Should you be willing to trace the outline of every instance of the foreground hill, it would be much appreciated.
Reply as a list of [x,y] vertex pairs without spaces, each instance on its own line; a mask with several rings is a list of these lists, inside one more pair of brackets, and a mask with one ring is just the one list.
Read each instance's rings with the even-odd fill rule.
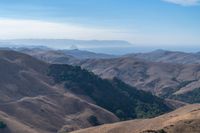
[[74,132],[72,133],[199,133],[200,131],[200,106],[199,104],[195,104],[193,105],[189,105],[172,112],[155,118],[149,119],[141,119],[124,122],[114,124],[110,124],[92,128],[82,130]]
[[198,64],[184,65],[180,64],[176,64],[156,62],[151,62],[131,57],[120,57],[122,58],[106,59],[93,59],[81,61],[76,65],[80,65],[81,67],[93,72],[103,78],[112,79],[116,77],[121,80],[130,85],[146,91],[149,91],[156,95],[166,98],[171,98],[191,103],[196,103],[200,102],[200,96],[199,98],[200,90],[200,65]]
[[67,65],[53,65],[45,63],[27,55],[12,51],[4,50],[0,50],[0,74],[2,78],[0,78],[0,131],[4,133],[51,133],[67,131],[71,131],[79,129],[107,123],[111,123],[119,121],[119,119],[127,119],[139,117],[151,117],[165,112],[170,110],[168,106],[164,104],[163,100],[143,91],[139,91],[134,88],[129,86],[117,79],[113,80],[104,80],[91,73],[81,69],[80,67],[75,67]]
[[97,119],[100,124],[114,122],[118,121],[118,119],[115,115],[108,111],[76,96],[71,93],[65,91],[61,85],[55,85],[52,81],[51,77],[47,76],[47,71],[49,67],[49,64],[44,63],[26,55],[11,51],[0,51],[0,74],[2,78],[0,78],[0,120],[7,124],[7,128],[13,133],[34,133],[38,132],[47,133],[54,133],[58,131],[63,128],[63,130],[69,131],[86,127],[89,127],[93,125],[89,120],[91,116]]

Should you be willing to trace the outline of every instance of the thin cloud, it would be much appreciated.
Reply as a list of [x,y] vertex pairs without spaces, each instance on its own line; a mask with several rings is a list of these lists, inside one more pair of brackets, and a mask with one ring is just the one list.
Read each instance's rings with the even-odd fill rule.
[[59,23],[49,22],[34,20],[26,20],[6,19],[0,19],[0,39],[10,39],[39,38],[63,39],[67,38],[74,39],[81,39],[85,40],[96,39],[109,39],[107,40],[113,39],[128,40],[132,37],[130,37],[130,33],[123,32],[123,30],[108,29],[95,27],[89,27],[76,24],[66,23]]
[[200,0],[163,0],[163,1],[171,3],[180,5],[185,6],[192,6],[199,5],[200,4]]

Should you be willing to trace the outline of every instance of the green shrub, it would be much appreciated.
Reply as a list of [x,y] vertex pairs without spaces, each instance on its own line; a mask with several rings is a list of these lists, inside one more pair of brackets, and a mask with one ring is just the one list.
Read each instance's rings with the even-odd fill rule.
[[96,126],[100,125],[100,124],[97,118],[95,117],[97,116],[93,116],[93,115],[89,117],[88,120],[89,123],[93,125],[91,126]]
[[140,133],[168,133],[164,130],[163,129],[159,130],[155,131],[157,130],[147,130]]
[[3,129],[7,127],[7,125],[2,121],[0,121],[0,129]]
[[156,131],[159,133],[167,133],[165,130],[161,129],[161,130]]
[[178,100],[183,101],[189,103],[200,103],[200,88],[196,88],[198,89],[194,89],[194,90],[183,94],[177,95],[173,95],[169,98]]

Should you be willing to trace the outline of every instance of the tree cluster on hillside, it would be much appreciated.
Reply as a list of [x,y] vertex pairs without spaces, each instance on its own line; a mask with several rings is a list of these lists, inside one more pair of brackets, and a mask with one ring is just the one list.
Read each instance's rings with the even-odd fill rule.
[[77,66],[75,67],[68,65],[51,65],[48,71],[48,75],[54,78],[55,83],[64,83],[66,89],[76,94],[80,95],[84,95],[90,97],[97,105],[102,107],[112,112],[122,120],[126,120],[136,118],[140,118],[153,117],[164,113],[170,110],[168,106],[164,104],[163,100],[147,92],[142,91],[128,85],[116,78],[112,80],[108,80],[102,79],[92,73]]
[[189,103],[200,103],[200,88],[196,88],[198,89],[194,89],[193,91],[178,95],[172,95],[170,98],[182,101]]
[[0,121],[0,129],[3,129],[7,127],[7,125],[2,121]]

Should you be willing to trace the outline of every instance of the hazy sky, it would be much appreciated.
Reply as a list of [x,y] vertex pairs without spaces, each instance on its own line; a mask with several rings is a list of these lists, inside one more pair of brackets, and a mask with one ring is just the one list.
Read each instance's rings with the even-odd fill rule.
[[0,39],[27,38],[55,38],[78,39],[96,39],[107,40],[111,39],[126,40],[134,44],[147,45],[200,45],[200,0],[0,0]]

